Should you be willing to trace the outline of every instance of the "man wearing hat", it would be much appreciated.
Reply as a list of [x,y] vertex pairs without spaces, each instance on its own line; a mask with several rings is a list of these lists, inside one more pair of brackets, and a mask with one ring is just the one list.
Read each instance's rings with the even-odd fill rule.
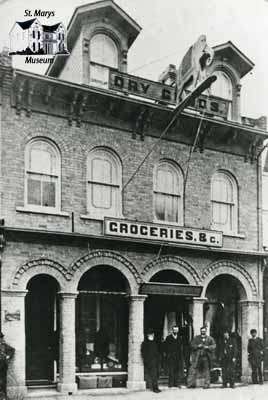
[[252,370],[252,383],[255,384],[263,384],[263,377],[262,364],[264,352],[264,347],[263,340],[259,337],[257,335],[257,330],[255,329],[251,329],[250,331],[251,337],[248,342],[248,360],[251,366]]
[[4,339],[4,335],[1,331],[0,334],[0,393],[1,399],[5,399],[6,397],[6,386],[7,374],[8,364],[9,360],[13,357],[15,350],[15,349],[7,344]]
[[148,386],[153,392],[157,393],[161,392],[158,386],[158,378],[159,366],[160,354],[158,345],[155,340],[154,331],[150,329],[147,333],[145,339],[142,344],[141,350],[144,363],[144,374],[147,388]]

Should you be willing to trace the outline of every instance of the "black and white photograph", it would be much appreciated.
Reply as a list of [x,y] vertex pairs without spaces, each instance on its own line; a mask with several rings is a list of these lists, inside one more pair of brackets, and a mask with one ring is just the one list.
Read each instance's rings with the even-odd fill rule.
[[265,400],[268,395],[268,35],[268,0],[0,0],[0,400],[233,400]]

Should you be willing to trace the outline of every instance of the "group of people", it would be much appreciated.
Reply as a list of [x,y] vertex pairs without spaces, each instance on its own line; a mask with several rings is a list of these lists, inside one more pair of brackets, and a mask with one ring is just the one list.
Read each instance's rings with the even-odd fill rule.
[[[200,330],[200,335],[195,336],[190,344],[191,352],[191,360],[189,368],[187,372],[187,388],[193,388],[198,387],[209,388],[210,384],[210,373],[213,363],[216,346],[215,340],[207,334],[207,327],[203,326]],[[162,346],[162,350],[166,356],[168,369],[168,387],[180,387],[184,380],[184,368],[183,345],[178,326],[173,326],[171,334],[167,336]],[[149,330],[142,344],[141,350],[144,363],[144,369],[145,379],[147,387],[157,393],[161,391],[158,385],[159,369],[161,353],[159,345],[155,338],[155,334],[153,330]],[[219,361],[222,373],[222,387],[226,388],[229,384],[231,388],[235,388],[235,370],[238,354],[238,350],[236,341],[227,330],[223,332],[223,337],[218,349]],[[248,342],[248,359],[252,369],[252,383],[263,384],[263,378],[262,365],[264,349],[263,340],[257,336],[256,328],[250,331],[251,337]]]

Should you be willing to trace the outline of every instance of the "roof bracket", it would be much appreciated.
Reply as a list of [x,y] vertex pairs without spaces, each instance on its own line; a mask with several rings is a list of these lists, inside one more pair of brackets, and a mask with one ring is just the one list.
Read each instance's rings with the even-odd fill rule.
[[81,121],[85,112],[86,106],[88,99],[88,94],[83,94],[81,101],[78,107],[77,118],[77,126],[80,127],[81,125]]
[[72,126],[72,122],[74,118],[75,113],[75,109],[76,107],[79,94],[79,92],[77,91],[75,91],[71,102],[70,104],[70,108],[68,120],[69,126]]
[[152,122],[153,115],[153,111],[148,108],[143,107],[140,111],[137,117],[134,128],[132,134],[132,138],[135,139],[137,134],[139,134],[142,141],[144,140],[145,133],[148,129]]
[[27,90],[27,100],[26,113],[27,117],[29,117],[31,116],[32,108],[32,99],[34,91],[34,86],[35,86],[33,82],[32,81],[28,81]]
[[22,102],[22,98],[24,90],[25,80],[21,80],[18,85],[16,97],[16,114],[19,115],[21,114]]

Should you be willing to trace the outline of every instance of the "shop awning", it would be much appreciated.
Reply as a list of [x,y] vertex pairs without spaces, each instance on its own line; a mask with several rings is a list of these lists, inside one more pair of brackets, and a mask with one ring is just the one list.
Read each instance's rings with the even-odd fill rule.
[[198,286],[186,284],[159,283],[157,282],[147,282],[149,283],[144,283],[141,285],[139,293],[141,294],[166,295],[176,296],[195,297],[200,297],[203,288],[202,286]]

